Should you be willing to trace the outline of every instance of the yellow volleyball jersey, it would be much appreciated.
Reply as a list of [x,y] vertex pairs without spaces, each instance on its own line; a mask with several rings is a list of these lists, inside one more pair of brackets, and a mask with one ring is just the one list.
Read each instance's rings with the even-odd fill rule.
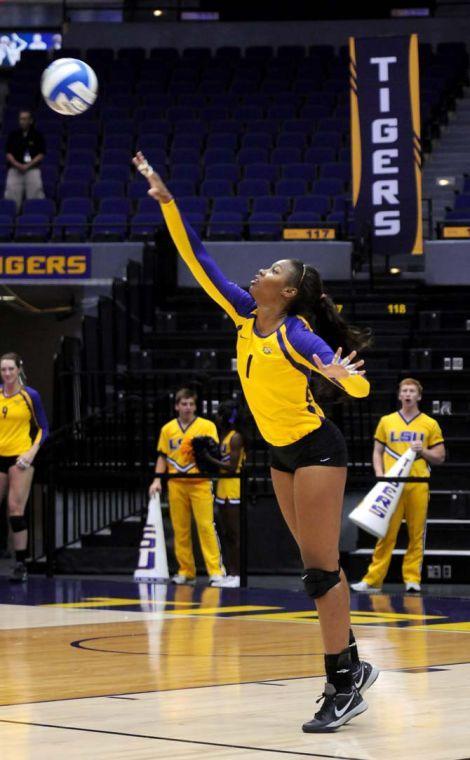
[[[161,429],[157,447],[159,453],[165,456],[167,461],[167,472],[172,473],[198,473],[199,471],[194,460],[190,443],[191,439],[197,436],[211,436],[218,444],[219,440],[216,425],[211,421],[201,417],[197,417],[184,429],[177,417],[164,425]],[[187,483],[194,483],[199,481],[192,479]]]
[[[288,316],[279,328],[269,335],[265,336],[258,333],[255,326],[256,304],[251,295],[242,288],[226,279],[190,226],[182,218],[174,200],[162,205],[164,217],[173,240],[180,254],[201,286],[226,312],[234,321],[237,331],[237,369],[246,399],[262,436],[270,445],[283,446],[295,442],[321,425],[324,417],[322,410],[315,402],[309,388],[311,372],[320,372],[313,361],[313,354],[317,354],[326,365],[332,362],[334,352],[310,327],[302,317]],[[362,375],[352,375],[339,381],[326,378],[354,397],[364,397],[368,395],[370,387],[368,382]]]
[[5,396],[4,389],[0,386],[0,456],[15,456],[27,452],[34,443],[42,444],[48,435],[48,424],[41,400],[38,392],[27,386],[23,386],[18,392],[11,396]]
[[[215,501],[218,503],[223,503],[227,500],[232,504],[240,504],[240,480],[236,478],[224,478],[217,481]],[[231,430],[223,439],[221,445],[221,460],[224,462],[229,462],[231,457],[231,441],[236,432],[235,430]],[[236,471],[239,474],[245,459],[245,453],[242,448]]]
[[[434,419],[423,413],[418,413],[408,423],[399,411],[382,417],[379,421],[374,438],[385,446],[383,457],[385,471],[389,469],[407,450],[414,441],[422,441],[424,448],[431,448],[445,441],[439,424]],[[418,456],[413,465],[410,474],[414,477],[430,477],[430,466],[423,458]]]

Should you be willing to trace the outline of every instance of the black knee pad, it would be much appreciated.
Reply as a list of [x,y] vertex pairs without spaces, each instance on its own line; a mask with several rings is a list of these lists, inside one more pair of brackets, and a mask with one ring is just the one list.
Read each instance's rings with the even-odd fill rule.
[[320,569],[306,569],[302,576],[306,592],[309,596],[315,599],[321,597],[340,582],[340,570],[332,571],[327,571]]
[[11,528],[14,533],[17,533],[22,531],[27,530],[27,523],[24,516],[15,516],[10,516],[9,520]]

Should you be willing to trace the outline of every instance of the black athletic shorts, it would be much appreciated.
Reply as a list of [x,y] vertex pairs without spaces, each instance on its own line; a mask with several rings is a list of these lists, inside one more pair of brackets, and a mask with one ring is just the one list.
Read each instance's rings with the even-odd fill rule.
[[0,473],[8,474],[9,468],[15,465],[19,454],[14,456],[0,456]]
[[297,441],[288,445],[279,447],[269,445],[271,460],[271,467],[280,471],[292,473],[300,467],[314,466],[347,467],[348,455],[345,440],[341,432],[334,423],[329,420],[325,419],[321,426]]

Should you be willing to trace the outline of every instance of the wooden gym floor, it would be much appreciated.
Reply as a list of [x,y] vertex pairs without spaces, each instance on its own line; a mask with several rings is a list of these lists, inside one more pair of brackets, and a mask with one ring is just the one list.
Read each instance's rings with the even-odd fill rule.
[[353,619],[362,657],[375,663],[383,671],[375,685],[367,692],[368,711],[332,735],[304,735],[299,726],[316,711],[315,701],[323,687],[321,644],[317,619],[302,592],[270,589],[245,590],[158,586],[98,580],[32,578],[22,587],[0,580],[0,760],[117,759],[171,758],[175,760],[235,760],[281,758],[342,758],[346,760],[468,760],[470,753],[470,599],[377,595],[352,595]]

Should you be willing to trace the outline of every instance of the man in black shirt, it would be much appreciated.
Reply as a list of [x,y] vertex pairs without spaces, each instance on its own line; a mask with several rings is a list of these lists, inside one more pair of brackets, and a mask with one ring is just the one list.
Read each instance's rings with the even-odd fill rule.
[[45,143],[43,135],[34,127],[32,113],[26,109],[19,112],[19,129],[13,130],[8,137],[6,147],[6,159],[9,167],[7,175],[4,198],[14,200],[19,211],[24,197],[28,198],[45,198],[44,193],[40,165],[45,155]]

